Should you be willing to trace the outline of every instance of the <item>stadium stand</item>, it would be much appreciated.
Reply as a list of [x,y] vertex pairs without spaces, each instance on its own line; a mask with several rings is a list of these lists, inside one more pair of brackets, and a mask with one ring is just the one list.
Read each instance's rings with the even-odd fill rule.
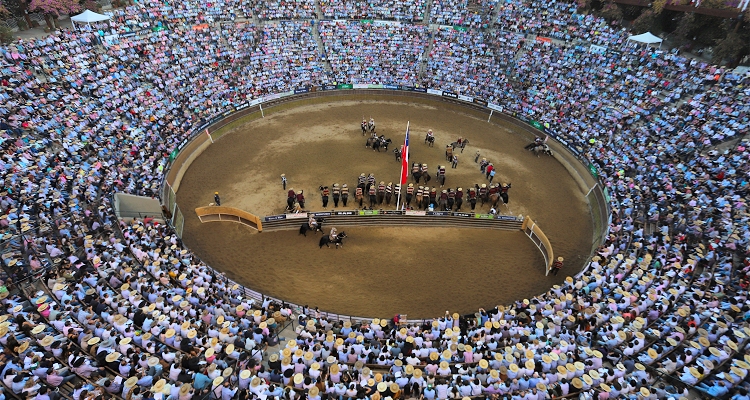
[[[539,399],[583,395],[593,398],[684,398],[692,389],[713,398],[747,399],[750,366],[748,276],[748,141],[738,141],[720,150],[712,146],[747,136],[750,77],[670,52],[624,46],[625,31],[604,26],[602,20],[577,14],[570,4],[511,1],[497,6],[497,35],[479,30],[494,3],[482,3],[472,12],[467,2],[434,1],[430,19],[440,24],[470,26],[468,30],[431,29],[422,25],[319,22],[324,49],[318,48],[314,23],[303,21],[216,24],[254,15],[263,20],[313,18],[313,2],[146,2],[113,11],[111,23],[76,32],[68,30],[0,46],[0,145],[3,151],[0,229],[4,286],[0,286],[3,397],[18,399],[248,399],[263,396],[282,398],[488,398]],[[331,319],[314,309],[297,309],[269,300],[258,302],[244,297],[241,288],[196,258],[169,227],[149,219],[117,221],[110,196],[116,191],[156,197],[169,154],[187,137],[189,129],[232,107],[265,94],[337,82],[418,83],[492,101],[521,116],[548,123],[575,151],[593,161],[612,198],[609,236],[582,274],[536,297],[468,315],[449,314],[418,324],[379,319],[357,323]],[[366,7],[346,4],[324,12],[369,12]],[[279,343],[278,333],[293,321],[295,337]],[[566,42],[534,41],[524,34],[544,35]],[[431,45],[425,71],[418,60]],[[592,51],[589,44],[609,45],[605,52]]]

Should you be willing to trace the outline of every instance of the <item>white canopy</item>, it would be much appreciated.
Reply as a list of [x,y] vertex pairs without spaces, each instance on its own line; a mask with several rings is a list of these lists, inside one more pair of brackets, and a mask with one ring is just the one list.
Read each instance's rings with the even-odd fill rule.
[[89,10],[87,10],[82,13],[78,15],[71,17],[71,21],[78,23],[89,23],[103,21],[108,20],[111,18],[105,15],[99,14]]
[[650,44],[661,44],[664,40],[648,32],[642,34],[628,37],[628,41],[632,41],[641,43]]

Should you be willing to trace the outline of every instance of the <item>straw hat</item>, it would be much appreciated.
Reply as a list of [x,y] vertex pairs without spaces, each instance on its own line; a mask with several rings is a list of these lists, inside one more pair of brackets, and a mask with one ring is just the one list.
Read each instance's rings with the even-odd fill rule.
[[583,387],[583,382],[578,378],[574,378],[571,382],[573,386],[577,389],[582,389]]
[[641,387],[639,391],[640,394],[644,397],[648,397],[651,395],[650,391],[646,388],[645,387]]
[[439,365],[440,369],[448,369],[449,367],[449,363],[446,361],[441,361]]
[[329,371],[331,374],[335,374],[339,373],[340,369],[339,365],[337,364],[333,364],[329,367]]
[[300,384],[304,381],[304,377],[303,374],[299,373],[296,373],[293,378],[293,382],[296,384]]
[[228,367],[222,371],[222,376],[226,378],[228,378],[232,375],[233,371],[233,369],[232,367]]
[[32,330],[32,334],[36,335],[37,334],[41,333],[47,327],[43,324],[37,324]]
[[611,392],[611,387],[605,383],[603,381],[600,385],[600,388],[605,392]]
[[209,347],[205,352],[205,357],[208,358],[213,357],[215,353],[215,349],[213,347]]
[[94,337],[90,339],[87,342],[88,345],[91,346],[95,345],[101,341],[100,337]]
[[511,371],[515,373],[518,372],[519,368],[517,364],[513,363],[507,368]]
[[221,385],[224,381],[224,377],[223,376],[219,376],[215,378],[212,383],[213,385],[213,387],[217,387]]
[[533,360],[527,360],[525,363],[526,370],[527,369],[534,370],[535,366],[535,364]]
[[105,359],[107,360],[106,361],[110,363],[115,361],[118,360],[121,355],[119,352],[115,352],[108,354]]
[[487,369],[489,365],[488,361],[484,359],[481,359],[478,364],[480,368],[485,369]]
[[234,352],[235,348],[234,344],[231,344],[230,342],[230,344],[226,346],[225,351],[226,354],[232,354]]
[[[184,396],[188,394],[192,387],[190,384],[184,384],[180,387],[179,394],[180,396]],[[135,377],[134,377],[132,378],[137,378]]]
[[54,341],[54,338],[51,336],[47,335],[39,342],[41,346],[46,347],[50,346]]
[[557,369],[558,373],[562,375],[567,375],[568,370],[567,370],[565,366],[561,365],[558,365],[556,369]]
[[639,363],[635,363],[635,369],[642,371],[645,371],[645,366],[643,364]]
[[130,343],[131,343],[132,339],[131,337],[126,337],[120,340],[120,342],[121,345],[126,345]]
[[590,386],[593,384],[593,380],[589,375],[585,374],[583,376],[582,374],[582,379],[586,384]]
[[648,356],[653,359],[655,359],[658,357],[658,353],[653,348],[649,348],[647,351]]
[[130,388],[134,387],[137,383],[138,379],[138,377],[134,376],[125,381],[124,385],[126,388]]
[[377,391],[380,392],[384,392],[388,389],[388,385],[384,382],[381,382],[377,384]]
[[165,334],[165,338],[172,338],[175,334],[175,330],[171,328],[167,330]]
[[153,367],[159,364],[159,359],[156,357],[150,357],[147,362],[147,363],[149,367]]
[[317,386],[314,386],[310,388],[308,392],[309,397],[314,397],[318,395],[319,394],[319,390]]

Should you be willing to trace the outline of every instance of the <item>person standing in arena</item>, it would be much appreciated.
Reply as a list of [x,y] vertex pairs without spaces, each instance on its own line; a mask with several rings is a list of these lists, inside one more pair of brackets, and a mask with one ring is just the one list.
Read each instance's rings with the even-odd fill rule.
[[322,200],[323,208],[326,209],[328,204],[329,200],[330,191],[328,186],[321,186],[320,188]]
[[340,195],[341,191],[338,183],[334,183],[333,185],[332,192],[334,207],[337,208],[339,203]]
[[221,204],[220,195],[219,197],[219,192],[215,192],[214,197],[214,202],[216,206],[220,206]]
[[364,190],[364,185],[358,185],[355,192],[355,198],[358,203],[358,207],[362,209],[363,204]]
[[296,193],[296,198],[298,205],[299,203],[300,208],[304,209],[305,205],[305,198],[303,192],[303,190],[301,190]]
[[407,187],[405,198],[406,205],[410,207],[411,206],[411,202],[413,198],[414,192],[414,184],[410,182]]
[[287,177],[286,179],[285,174],[281,174],[281,179],[283,190],[286,190],[287,181]]
[[372,208],[377,202],[377,187],[374,185],[370,185],[368,192],[370,207]]
[[558,257],[556,261],[552,264],[550,272],[552,272],[552,274],[556,276],[561,268],[564,266],[564,262],[563,264],[564,258],[562,257]]
[[455,204],[456,208],[455,211],[460,211],[463,201],[463,197],[464,193],[463,192],[463,188],[459,187],[456,192],[455,197]]
[[349,193],[349,189],[347,185],[348,184],[343,184],[341,192],[341,196],[342,204],[345,208],[347,205]]

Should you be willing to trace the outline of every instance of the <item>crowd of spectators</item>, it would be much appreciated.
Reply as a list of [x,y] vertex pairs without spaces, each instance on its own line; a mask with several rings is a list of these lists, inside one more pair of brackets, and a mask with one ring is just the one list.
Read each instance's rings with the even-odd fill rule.
[[628,32],[624,29],[607,24],[605,20],[590,14],[577,14],[576,3],[558,1],[546,2],[538,2],[523,0],[511,0],[498,4],[497,9],[497,15],[494,24],[497,29],[515,32],[520,32],[552,38],[565,41],[578,40],[593,44],[607,46],[620,46],[627,38]]
[[493,12],[498,0],[433,0],[430,11],[430,22],[441,25],[458,26],[463,26],[477,28],[486,28],[489,23],[488,16]]
[[407,22],[419,22],[423,20],[425,9],[425,0],[414,0],[404,1],[386,0],[370,1],[334,0],[330,1],[322,0],[320,2],[321,9],[325,18],[334,19],[348,19],[359,20],[366,19],[393,20]]
[[372,84],[394,84],[414,85],[419,82],[420,65],[426,44],[427,30],[426,26],[396,23],[361,23],[357,21],[321,21],[319,25],[319,33],[325,47],[327,58],[331,65],[333,79],[337,82]]
[[[745,140],[720,148],[711,147],[748,134],[750,77],[674,53],[617,44],[625,34],[614,28],[593,30],[599,21],[576,14],[567,3],[504,3],[499,11],[504,31],[491,36],[480,30],[437,30],[432,38],[424,25],[321,22],[319,26],[325,49],[318,49],[311,22],[230,23],[220,29],[211,22],[233,20],[223,2],[201,5],[150,1],[115,11],[111,23],[82,31],[65,31],[0,47],[1,253],[5,284],[0,289],[1,397],[39,399],[246,399],[268,396],[289,399],[420,397],[427,399],[486,397],[537,399],[581,393],[594,398],[682,398],[690,388],[716,398],[748,399],[750,283],[748,185],[750,151]],[[339,83],[419,83],[485,99],[544,124],[594,164],[611,198],[610,235],[580,277],[570,277],[540,296],[468,315],[449,314],[417,325],[387,318],[353,322],[332,320],[315,310],[250,299],[242,289],[192,255],[169,226],[152,219],[120,221],[114,216],[110,196],[114,191],[156,197],[168,156],[193,126],[246,100],[303,86]],[[516,31],[610,45],[606,52],[595,52],[583,43],[558,44],[525,40]],[[260,18],[306,18],[307,6],[287,2],[280,13]],[[279,344],[277,334],[291,320],[298,322],[292,338]],[[430,39],[434,41],[423,77],[419,61]],[[330,61],[333,72],[325,71],[323,55]]]

